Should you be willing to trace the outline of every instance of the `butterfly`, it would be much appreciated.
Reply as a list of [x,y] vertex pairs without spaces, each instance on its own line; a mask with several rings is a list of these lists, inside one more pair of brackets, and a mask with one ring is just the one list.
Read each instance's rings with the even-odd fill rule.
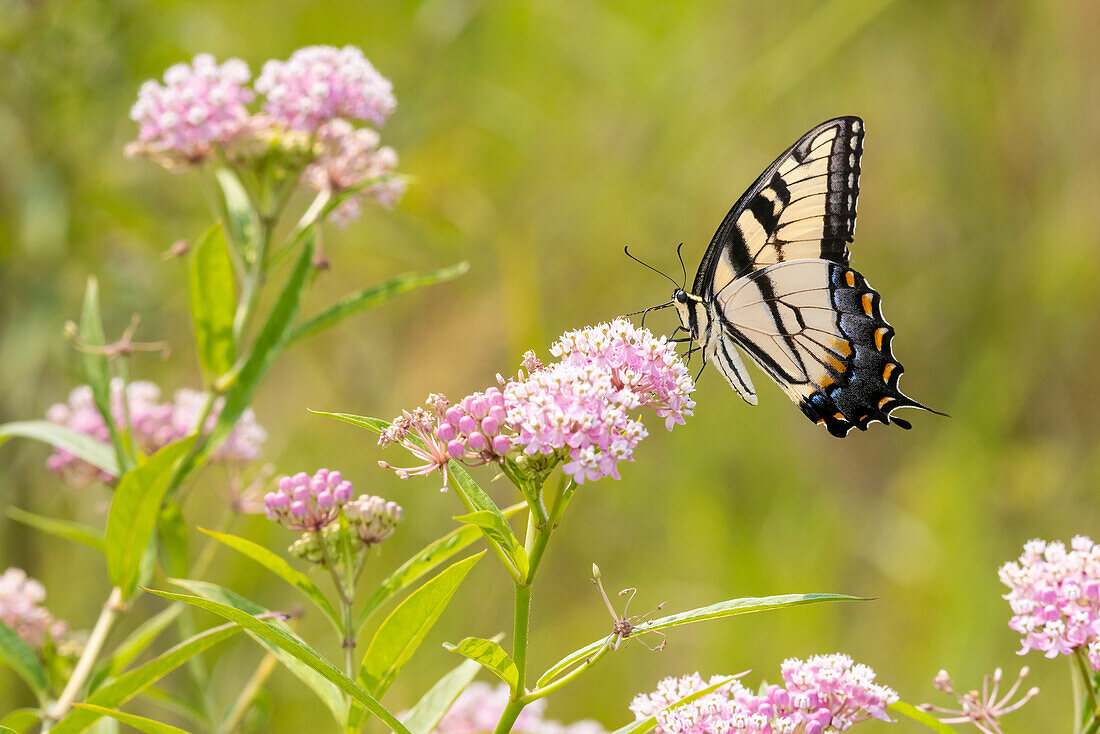
[[864,431],[872,421],[909,428],[912,424],[892,414],[901,407],[914,407],[935,412],[903,394],[897,385],[903,369],[891,350],[895,331],[882,315],[880,296],[860,273],[849,267],[849,249],[855,228],[865,124],[859,117],[832,118],[814,127],[777,158],[744,193],[723,220],[704,255],[690,292],[679,286],[666,306],[675,306],[687,341],[704,353],[704,364],[713,362],[730,385],[748,404],[758,404],[757,394],[738,350],[742,351],[787,393],[809,419],[825,427],[833,436],[844,437],[854,426]]

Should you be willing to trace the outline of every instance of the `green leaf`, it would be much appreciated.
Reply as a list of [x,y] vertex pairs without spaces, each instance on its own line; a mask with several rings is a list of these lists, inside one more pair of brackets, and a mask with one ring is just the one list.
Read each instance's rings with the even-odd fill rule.
[[386,692],[402,668],[407,663],[442,613],[468,573],[483,556],[484,552],[455,563],[430,580],[403,600],[381,624],[368,647],[358,675],[359,682],[374,695],[380,697]]
[[445,649],[458,653],[478,663],[493,673],[511,689],[515,689],[518,684],[518,668],[510,656],[496,641],[474,637],[467,637],[456,645],[448,643],[444,644]]
[[0,425],[0,444],[13,437],[28,438],[44,442],[56,448],[64,450],[117,478],[120,472],[117,458],[111,446],[93,437],[44,420],[12,422]]
[[425,286],[451,280],[467,272],[470,266],[466,261],[456,265],[424,273],[408,273],[400,275],[376,285],[356,291],[345,296],[330,307],[297,327],[292,331],[287,341],[288,346],[315,335],[354,315],[384,303],[402,293]]
[[0,721],[0,725],[17,734],[22,734],[32,727],[41,719],[41,715],[37,710],[28,708],[24,708],[11,711]]
[[0,620],[0,659],[5,663],[28,684],[41,701],[47,692],[49,686],[47,673],[40,663],[35,653],[10,626]]
[[[117,708],[190,659],[237,633],[240,628],[235,625],[223,625],[195,635],[141,666],[122,675],[118,679],[96,691],[87,698],[85,703],[108,708]],[[51,730],[52,734],[77,734],[86,730],[102,717],[99,713],[86,710],[72,710]]]
[[[317,672],[280,648],[249,631],[248,634],[265,647],[294,675],[311,689],[326,706],[337,723],[342,726],[346,715],[346,703],[336,687]],[[169,579],[170,582],[206,599],[225,604],[255,616],[270,611],[228,589],[212,583],[185,579]],[[275,625],[281,627],[290,635],[297,637],[284,622],[274,620]]]
[[124,598],[128,598],[135,589],[142,558],[153,534],[174,466],[190,449],[195,439],[191,437],[166,446],[122,476],[111,503],[106,535],[108,568],[113,583],[122,589]]
[[[196,725],[196,730],[208,730],[209,724],[204,713],[194,706],[179,699],[168,692],[156,686],[149,686],[142,692],[141,697],[154,703],[164,710],[169,711],[189,720]],[[182,604],[173,604],[172,607],[186,607]]]
[[12,520],[36,529],[50,535],[82,544],[100,552],[105,551],[105,542],[100,532],[89,526],[39,515],[14,507],[9,507],[4,511]]
[[288,653],[319,673],[364,706],[394,731],[400,734],[411,734],[406,727],[374,697],[311,648],[276,625],[256,618],[231,606],[193,596],[149,589],[150,592],[167,598],[188,603],[215,613],[232,621]]
[[481,667],[476,660],[466,660],[445,675],[428,691],[420,699],[404,717],[404,723],[413,734],[431,734],[462,692],[475,678]]
[[342,631],[341,623],[339,614],[319,588],[307,575],[291,566],[286,560],[266,548],[246,539],[229,534],[199,528],[200,531],[248,557],[306,594],[330,619],[338,631]]
[[741,675],[724,678],[665,707],[658,712],[641,720],[637,720],[616,730],[611,734],[644,734],[656,728],[658,714],[672,711],[705,696],[737,679]]
[[479,510],[475,512],[453,517],[454,520],[477,527],[487,536],[500,547],[506,550],[509,559],[518,571],[520,578],[526,578],[529,571],[529,560],[525,549],[500,511]]
[[[360,630],[376,610],[388,600],[408,587],[421,577],[483,537],[480,527],[462,526],[428,545],[409,559],[385,579],[364,606],[359,615],[356,625],[356,631]],[[526,503],[520,503],[503,509],[504,517],[510,517],[527,508]]]
[[82,703],[74,703],[74,708],[110,717],[118,721],[148,734],[187,734],[186,730],[147,718],[114,710],[97,705]]
[[156,528],[157,538],[157,546],[162,568],[167,576],[183,576],[187,574],[189,567],[187,529],[180,504],[172,500],[164,506],[160,513]]
[[[838,594],[792,594],[766,597],[749,597],[730,600],[652,620],[634,627],[636,634],[707,620],[816,603],[835,601],[869,601],[865,598]],[[540,688],[600,648],[607,641],[605,637],[568,655],[546,671],[536,684]]]
[[257,254],[261,227],[260,219],[243,184],[232,170],[223,167],[215,170],[215,176],[223,194],[227,219],[226,226],[230,238],[237,244],[246,260],[250,263],[254,262]]
[[900,700],[888,705],[888,708],[915,721],[940,734],[957,734],[956,730],[938,720],[926,712],[920,710],[910,704]]
[[6,726],[0,725],[0,734],[19,734]]
[[235,359],[234,322],[236,307],[234,271],[221,225],[216,223],[205,234],[191,255],[190,270],[190,304],[198,354],[205,373],[210,380],[219,376],[231,369]]
[[270,314],[252,346],[248,357],[236,372],[231,370],[225,377],[231,379],[223,408],[205,446],[199,458],[203,459],[218,447],[230,433],[243,412],[251,403],[260,383],[285,346],[288,330],[299,309],[301,299],[307,287],[314,249],[312,233],[307,239],[297,262]]

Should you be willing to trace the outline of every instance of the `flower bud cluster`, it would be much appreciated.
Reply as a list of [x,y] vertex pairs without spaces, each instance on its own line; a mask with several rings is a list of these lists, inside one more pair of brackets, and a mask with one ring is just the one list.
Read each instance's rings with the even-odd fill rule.
[[0,577],[0,620],[10,628],[28,645],[33,648],[41,647],[47,636],[56,641],[67,634],[67,624],[57,620],[42,605],[46,598],[46,592],[41,583],[31,578],[21,569],[13,567],[7,569]]
[[504,398],[500,390],[494,387],[482,392],[475,393],[448,407],[435,431],[437,439],[447,447],[447,451],[451,458],[472,466],[500,460],[512,447],[512,432],[508,426]]
[[350,481],[344,480],[340,472],[321,468],[312,477],[303,472],[290,476],[284,476],[278,479],[278,490],[265,495],[265,508],[267,517],[291,529],[314,533],[327,526],[337,519],[341,508],[352,499],[353,486]]
[[348,520],[351,531],[368,547],[383,542],[392,536],[398,523],[403,519],[403,509],[396,502],[388,501],[381,497],[364,494],[344,505],[344,512]]
[[999,578],[1010,590],[1004,597],[1010,604],[1013,615],[1008,626],[1023,636],[1020,655],[1032,650],[1041,651],[1048,657],[1072,653],[1078,647],[1087,646],[1091,667],[1100,671],[1100,547],[1087,537],[1079,535],[1073,538],[1069,549],[1061,542],[1048,542],[1037,539],[1027,542],[1018,561],[1005,563],[999,570]]

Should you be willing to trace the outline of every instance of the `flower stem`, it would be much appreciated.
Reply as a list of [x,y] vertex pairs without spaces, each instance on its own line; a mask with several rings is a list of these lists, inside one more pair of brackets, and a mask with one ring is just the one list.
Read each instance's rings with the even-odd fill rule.
[[113,625],[122,609],[122,590],[118,587],[114,587],[103,607],[82,654],[75,667],[62,693],[48,714],[42,728],[42,732],[48,732],[52,726],[62,718],[80,693],[91,671]]
[[1074,654],[1084,687],[1087,692],[1091,706],[1086,708],[1082,713],[1082,726],[1086,734],[1095,734],[1100,728],[1100,700],[1098,700],[1096,689],[1084,647],[1079,646],[1074,649]]
[[238,726],[266,680],[278,665],[278,659],[271,653],[267,653],[236,699],[221,728],[225,732],[230,733]]

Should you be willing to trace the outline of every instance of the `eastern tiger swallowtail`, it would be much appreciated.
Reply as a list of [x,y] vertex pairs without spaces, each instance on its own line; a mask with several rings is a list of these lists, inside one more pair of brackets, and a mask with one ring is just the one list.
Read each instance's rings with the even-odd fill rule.
[[842,438],[854,427],[864,430],[872,422],[912,427],[892,413],[903,406],[931,410],[901,393],[897,384],[904,369],[892,354],[893,327],[882,317],[880,297],[861,274],[847,266],[855,226],[864,125],[859,117],[841,117],[818,124],[778,157],[737,201],[718,228],[701,262],[691,292],[677,288],[669,305],[675,305],[688,340],[703,350],[704,362],[713,361],[731,386],[746,402],[755,405],[758,397],[738,351],[739,347],[770,377],[782,387],[808,418]]

